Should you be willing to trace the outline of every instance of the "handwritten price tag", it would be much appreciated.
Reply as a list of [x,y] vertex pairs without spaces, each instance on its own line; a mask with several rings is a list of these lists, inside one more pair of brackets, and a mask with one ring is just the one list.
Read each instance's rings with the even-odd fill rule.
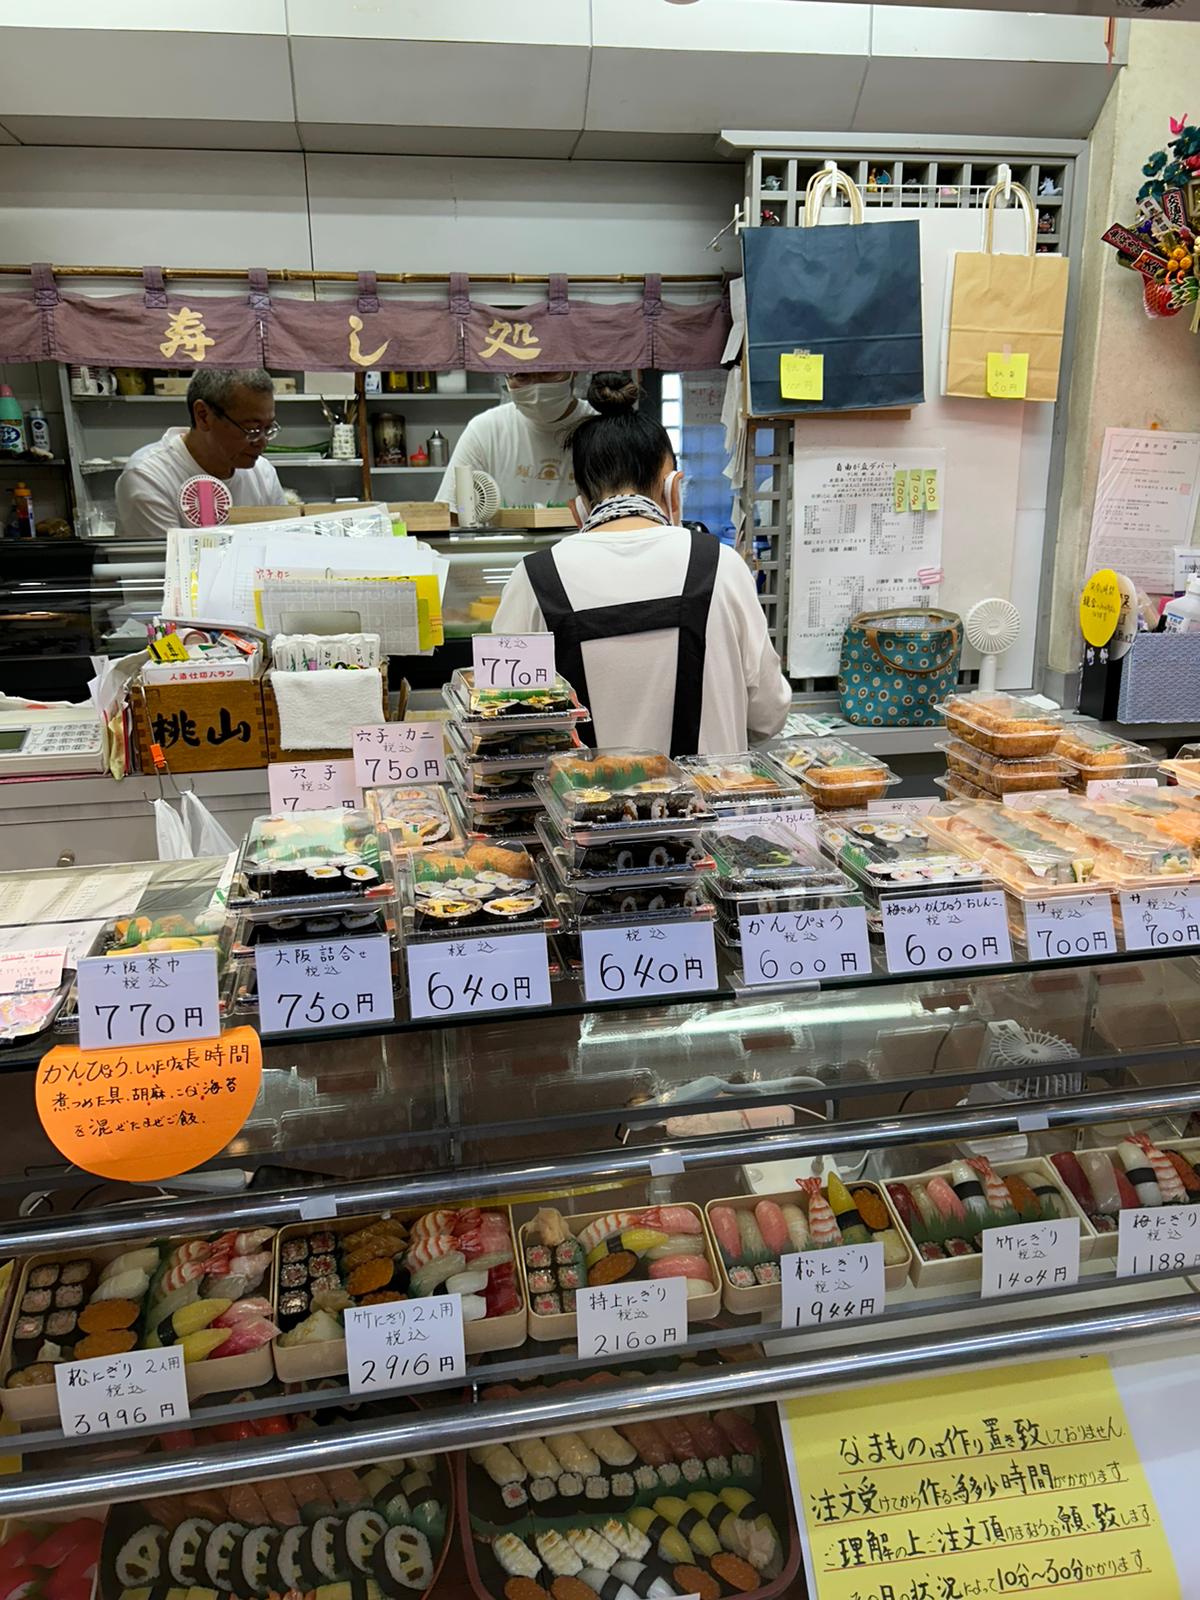
[[1124,794],[1145,789],[1157,789],[1160,785],[1155,777],[1140,777],[1103,780],[1088,780],[1086,787],[1086,794],[1088,799],[1120,799]]
[[220,1032],[216,950],[203,949],[137,956],[110,955],[83,959],[78,966],[79,1039],[84,1049],[209,1038]]
[[152,1350],[132,1351],[123,1355],[57,1363],[54,1370],[59,1413],[63,1434],[73,1437],[116,1433],[151,1425],[186,1421],[190,1414],[182,1349],[177,1345]]
[[987,356],[986,386],[989,397],[1008,399],[1025,399],[1027,394],[1029,361],[1029,353],[1015,353],[1009,354],[990,352]]
[[1120,897],[1126,951],[1189,947],[1200,944],[1200,885],[1176,884],[1159,888],[1122,892]]
[[859,1246],[845,1246],[786,1255],[780,1259],[783,1301],[782,1320],[784,1327],[802,1328],[822,1326],[872,1317],[884,1311],[886,1294],[882,1243],[873,1242]]
[[824,354],[793,353],[780,355],[780,390],[783,398],[804,401],[821,401],[824,397]]
[[860,905],[838,909],[746,915],[739,918],[745,982],[751,986],[870,974],[871,966],[866,910]]
[[867,808],[869,814],[911,816],[928,814],[936,808],[940,801],[938,796],[917,796],[904,799],[890,800],[885,799],[868,801]]
[[1192,1204],[1122,1210],[1119,1215],[1117,1275],[1121,1277],[1142,1275],[1165,1271],[1193,1272],[1200,1267],[1200,1205]]
[[474,934],[458,939],[408,945],[406,950],[410,1014],[414,1019],[543,1006],[551,1004],[547,936],[541,932],[492,936]]
[[1113,953],[1117,950],[1111,896],[1106,893],[1091,893],[1025,902],[1024,911],[1027,950],[1031,960],[1050,961]]
[[892,974],[988,966],[1011,962],[1012,956],[1004,893],[1000,890],[886,899],[881,906],[887,967]]
[[316,939],[297,944],[264,945],[254,948],[261,1033],[306,1031],[355,1023],[389,1021],[395,1016],[390,943],[386,934],[354,938]]
[[348,1307],[344,1315],[350,1391],[361,1395],[416,1388],[432,1383],[464,1379],[466,1366],[461,1294],[446,1294],[420,1299],[369,1306]]
[[362,807],[363,795],[356,779],[354,760],[338,760],[274,763],[268,764],[268,782],[272,815],[299,811],[343,808],[356,809]]
[[446,780],[444,725],[438,721],[408,721],[357,727],[353,730],[354,774],[356,784],[364,788],[384,785],[438,783]]
[[702,921],[584,930],[581,935],[586,999],[590,1001],[635,998],[712,990],[718,985],[713,923]]
[[6,995],[54,990],[60,986],[66,952],[63,947],[11,951],[0,954],[0,994]]
[[1049,799],[1070,798],[1070,792],[1064,786],[1047,789],[1007,793],[1002,796],[1002,803],[1013,810],[1025,810],[1034,809]]
[[1045,1222],[1034,1222],[984,1229],[981,1236],[983,1248],[981,1290],[984,1299],[1072,1285],[1078,1281],[1080,1243],[1078,1218],[1073,1217]]
[[687,1282],[680,1277],[643,1282],[579,1288],[576,1303],[579,1357],[583,1358],[608,1357],[635,1351],[655,1351],[687,1342]]
[[529,688],[553,684],[556,674],[553,633],[519,635],[475,634],[472,639],[474,678],[476,688]]

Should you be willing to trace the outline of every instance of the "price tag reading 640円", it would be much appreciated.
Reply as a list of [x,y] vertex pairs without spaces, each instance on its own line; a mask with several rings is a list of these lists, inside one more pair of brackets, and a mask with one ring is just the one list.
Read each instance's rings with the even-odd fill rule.
[[714,932],[711,921],[684,921],[680,922],[582,930],[581,938],[586,998],[590,1001],[646,998],[677,993],[709,991],[716,988],[717,978]]
[[410,1012],[414,1019],[546,1006],[551,1002],[547,938],[543,931],[490,936],[477,934],[460,939],[408,944],[406,951]]

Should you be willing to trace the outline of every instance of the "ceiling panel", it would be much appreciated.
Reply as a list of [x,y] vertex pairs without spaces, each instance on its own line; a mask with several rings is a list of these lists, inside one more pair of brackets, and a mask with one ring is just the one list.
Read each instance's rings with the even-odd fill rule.
[[487,41],[512,45],[544,44],[588,46],[590,39],[589,0],[557,0],[550,6],[543,0],[506,0],[502,6],[495,0],[405,0],[402,5],[363,4],[361,0],[288,0],[288,24],[293,37],[399,40]]
[[142,118],[62,115],[10,116],[7,122],[22,144],[47,146],[120,147],[166,150],[225,150],[300,151],[300,138],[294,122],[269,123],[225,122],[190,119]]
[[567,159],[574,151],[579,136],[574,129],[537,129],[382,126],[361,124],[300,123],[298,132],[303,149],[311,152],[385,154]]
[[[12,23],[19,26],[33,20],[38,28],[62,30],[92,30],[261,34],[287,34],[287,0],[206,0],[203,9],[165,4],[160,0],[103,0],[102,7],[93,0],[42,0],[29,16],[13,14]],[[0,20],[0,37],[9,24]]]
[[924,57],[970,60],[1093,63],[1107,68],[1106,21],[1096,17],[932,8],[888,4],[873,14],[871,49],[872,56]]
[[974,136],[1046,138],[1086,138],[1115,79],[1108,71],[1081,65],[1038,63],[995,63],[958,60],[951,69],[942,61],[872,58],[851,130],[858,132],[948,134],[962,136],[965,128]]
[[728,54],[747,52],[763,55],[846,54],[866,53],[870,46],[871,7],[811,0],[800,6],[788,0],[703,0],[703,4],[690,6],[663,4],[656,0],[602,0],[593,7],[595,46],[684,52],[713,51]]
[[15,144],[19,142],[12,132],[7,129],[3,124],[0,124],[0,145]]
[[716,147],[718,135],[712,132],[686,133],[650,133],[634,130],[587,130],[580,135],[574,151],[576,158],[593,160],[712,162],[719,157]]

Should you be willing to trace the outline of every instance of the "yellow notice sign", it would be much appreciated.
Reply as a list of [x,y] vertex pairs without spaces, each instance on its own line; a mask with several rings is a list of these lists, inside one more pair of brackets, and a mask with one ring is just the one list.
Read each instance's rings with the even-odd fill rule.
[[781,1409],[813,1600],[947,1600],[1051,1592],[1086,1600],[1183,1600],[1177,1573],[1107,1359],[1089,1357],[851,1389],[787,1401]]
[[1112,569],[1101,569],[1092,575],[1083,586],[1079,606],[1080,627],[1086,642],[1096,648],[1108,644],[1114,634],[1120,617],[1122,601],[1120,576]]
[[802,352],[780,355],[780,387],[783,398],[801,401],[819,401],[823,399],[823,377],[824,355]]
[[906,512],[908,504],[908,472],[904,469],[897,469],[894,474],[894,513],[899,514]]
[[987,356],[986,389],[989,397],[1007,399],[1025,399],[1027,394],[1029,361],[1029,353],[1007,353],[990,352]]

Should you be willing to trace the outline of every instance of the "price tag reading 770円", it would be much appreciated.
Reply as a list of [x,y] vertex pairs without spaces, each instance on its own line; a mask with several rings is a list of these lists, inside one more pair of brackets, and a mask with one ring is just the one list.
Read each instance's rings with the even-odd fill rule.
[[579,1354],[581,1358],[612,1357],[631,1352],[654,1352],[687,1342],[687,1281],[682,1278],[667,1278],[644,1283],[617,1283],[609,1285],[581,1287],[577,1293],[576,1306]]
[[474,934],[463,938],[410,944],[406,947],[410,1014],[414,1019],[546,1006],[551,1003],[547,938],[543,931],[492,936]]
[[356,1023],[365,1024],[391,1020],[395,1016],[390,943],[386,933],[364,937],[312,939],[301,944],[267,944],[254,947],[260,1028],[263,1033],[297,1032]]
[[981,1293],[983,1298],[1001,1297],[1069,1286],[1078,1282],[1080,1262],[1079,1218],[1061,1218],[1050,1221],[1024,1223],[984,1229],[982,1235]]
[[865,907],[848,906],[837,909],[744,915],[739,918],[744,983],[751,986],[828,980],[868,974],[872,971]]
[[815,1249],[783,1256],[780,1262],[783,1304],[782,1321],[784,1327],[798,1328],[819,1327],[881,1315],[885,1307],[885,1287],[883,1245],[875,1241],[862,1245]]
[[190,1414],[182,1349],[176,1345],[112,1356],[56,1363],[54,1371],[62,1433],[71,1438],[121,1432],[147,1426],[185,1423]]
[[713,924],[708,920],[582,930],[581,940],[586,998],[590,1001],[645,998],[680,993],[710,991],[718,986]]
[[215,949],[205,949],[134,956],[115,953],[81,960],[78,969],[79,1042],[85,1050],[210,1038],[221,1032]]
[[446,779],[444,726],[441,722],[424,720],[396,722],[356,727],[353,731],[354,780],[362,788],[403,784],[441,783]]
[[475,634],[472,641],[475,689],[548,687],[555,681],[556,673],[553,633],[516,635]]
[[946,894],[935,891],[926,896],[899,897],[883,901],[881,908],[888,971],[894,974],[989,966],[1013,961],[1004,892],[986,890]]
[[464,1379],[466,1368],[461,1294],[447,1294],[370,1306],[348,1307],[344,1315],[349,1386],[352,1393],[369,1395]]

